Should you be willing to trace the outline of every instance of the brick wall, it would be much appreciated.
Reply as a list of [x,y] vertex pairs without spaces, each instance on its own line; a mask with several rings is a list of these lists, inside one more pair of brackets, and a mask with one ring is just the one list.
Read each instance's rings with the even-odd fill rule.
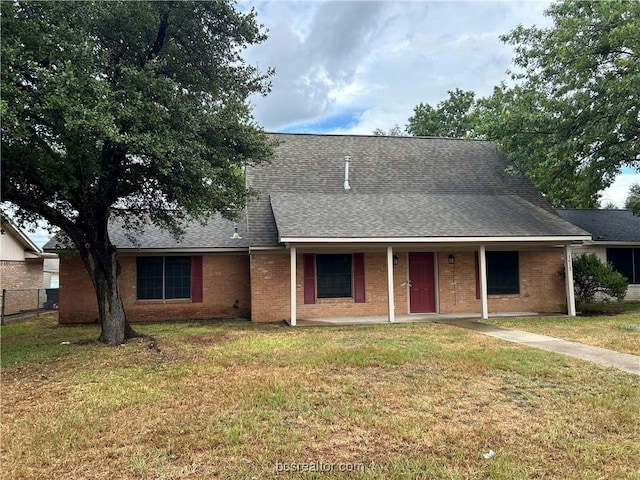
[[0,289],[39,289],[43,288],[43,259],[33,259],[24,261],[0,260]]
[[[130,321],[137,322],[182,319],[241,317],[250,317],[250,309],[249,257],[245,254],[241,255],[203,255],[203,303],[192,303],[190,299],[156,300],[136,300],[136,256],[119,256],[122,269],[119,284],[125,310]],[[60,266],[59,319],[60,323],[89,323],[97,321],[97,302],[92,284],[79,256],[61,259]],[[238,308],[233,308],[236,303]]]
[[[537,312],[565,312],[565,282],[557,273],[563,264],[562,249],[540,251],[524,251],[519,253],[520,273],[520,293],[516,295],[490,295],[488,301],[489,313],[530,311]],[[303,269],[302,254],[297,255],[297,319],[309,319],[327,317],[384,315],[388,313],[387,301],[386,252],[364,254],[366,303],[354,303],[353,298],[331,299],[317,299],[315,304],[304,304]],[[251,258],[251,272],[252,320],[260,322],[290,320],[290,290],[289,277],[290,261],[288,252],[266,253],[252,253]],[[438,309],[440,313],[480,313],[480,300],[476,298],[476,278],[475,255],[473,251],[463,252],[439,252],[435,254],[438,274]],[[409,314],[409,300],[407,283],[408,253],[397,251],[398,265],[394,267],[394,298],[396,315]],[[454,254],[456,259],[453,265],[448,263],[448,254]]]
[[39,295],[36,289],[43,289],[43,261],[40,257],[39,259],[31,259],[23,261],[5,260],[0,260],[0,290],[7,290],[5,300],[5,305],[4,314],[9,315],[22,311],[41,308],[46,298],[43,290]]
[[[538,251],[520,251],[519,259],[520,294],[512,295],[488,295],[488,308],[490,313],[509,312],[538,312],[543,313],[566,312],[565,281],[557,274],[563,265],[563,251],[559,249],[549,249]],[[439,297],[440,313],[460,313],[481,312],[480,300],[476,298],[475,252],[450,252],[438,253],[439,285]],[[455,255],[455,265],[448,264],[449,253]]]

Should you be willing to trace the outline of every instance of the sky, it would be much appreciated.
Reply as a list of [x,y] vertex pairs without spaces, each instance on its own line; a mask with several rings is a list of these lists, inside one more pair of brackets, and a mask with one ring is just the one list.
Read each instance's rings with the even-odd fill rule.
[[[275,68],[271,93],[265,97],[251,97],[256,122],[269,132],[370,134],[377,128],[387,131],[397,125],[404,129],[415,106],[422,102],[435,106],[447,97],[447,92],[457,88],[474,91],[477,97],[488,96],[501,81],[509,82],[508,70],[514,68],[512,47],[501,42],[499,36],[509,32],[519,25],[549,27],[553,23],[543,14],[550,1],[280,1],[239,0],[238,7],[242,12],[255,8],[258,20],[268,31],[268,40],[247,50],[244,55],[245,61],[262,69]],[[613,203],[623,208],[629,186],[640,181],[640,173],[625,168],[613,186],[602,192],[602,204]]]
[[[434,106],[447,97],[447,92],[457,88],[474,91],[477,97],[490,96],[494,86],[509,79],[508,70],[512,67],[513,49],[499,40],[499,36],[509,32],[519,25],[545,27],[552,25],[544,13],[551,1],[324,1],[238,0],[237,9],[247,12],[254,7],[259,22],[268,30],[268,39],[262,44],[249,47],[243,55],[247,62],[262,69],[275,68],[271,93],[265,97],[251,97],[255,121],[268,132],[370,134],[377,128],[388,130],[397,125],[404,128],[416,105],[422,102]],[[612,186],[602,193],[602,204],[612,202],[622,208],[630,185],[640,181],[640,173],[626,168]],[[38,229],[32,236],[38,245],[46,243],[47,234]]]

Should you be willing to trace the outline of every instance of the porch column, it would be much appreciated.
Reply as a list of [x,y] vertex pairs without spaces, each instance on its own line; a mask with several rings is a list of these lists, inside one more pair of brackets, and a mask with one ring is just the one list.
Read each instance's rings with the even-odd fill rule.
[[480,245],[479,256],[479,261],[480,273],[479,271],[480,287],[481,311],[482,319],[488,319],[488,307],[487,280],[486,257],[486,250],[484,245]]
[[564,244],[564,259],[565,273],[566,293],[568,312],[568,316],[576,316],[575,298],[573,274],[571,246],[571,244]]
[[388,299],[388,312],[389,322],[391,323],[395,322],[395,314],[394,293],[393,270],[393,251],[391,246],[387,246],[387,277]]
[[290,303],[291,307],[290,318],[290,326],[296,326],[297,298],[296,286],[297,282],[297,268],[296,247],[292,246],[290,248]]

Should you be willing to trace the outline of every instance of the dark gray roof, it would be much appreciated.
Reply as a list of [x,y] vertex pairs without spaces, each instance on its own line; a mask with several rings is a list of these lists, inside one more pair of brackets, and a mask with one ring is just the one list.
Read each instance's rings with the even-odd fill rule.
[[584,231],[564,221],[558,216],[515,195],[439,194],[399,193],[391,195],[383,194],[354,194],[346,193],[320,194],[314,193],[276,193],[271,195],[271,201],[280,237],[324,238],[455,237],[501,237],[587,235]]
[[557,209],[559,215],[566,220],[591,233],[594,241],[636,242],[640,242],[640,216],[634,216],[631,210],[584,209]]
[[[216,216],[205,226],[195,223],[188,225],[184,237],[177,241],[168,233],[150,225],[131,242],[121,227],[114,224],[110,230],[112,241],[119,249],[196,249],[268,247],[281,245],[279,237],[313,238],[500,237],[579,236],[588,234],[558,216],[529,180],[520,175],[507,173],[509,163],[492,142],[437,138],[294,134],[268,134],[277,144],[275,158],[271,162],[247,168],[247,184],[259,192],[259,197],[251,202],[242,220],[238,222],[241,240],[231,239],[235,223]],[[344,158],[351,156],[349,176],[350,191],[344,190]],[[44,247],[49,250],[56,249],[55,238]]]
[[[125,230],[122,226],[122,222],[116,219],[110,223],[109,232],[111,241],[119,250],[128,249],[185,249],[196,250],[245,248],[249,246],[245,217],[241,219],[236,223],[225,219],[218,214],[205,225],[193,222],[185,226],[185,233],[178,241],[168,232],[153,225],[146,225],[141,232],[132,231],[128,237]],[[44,246],[44,250],[55,250],[59,248],[68,248],[68,241],[63,238],[53,238]],[[241,239],[231,239],[236,225]]]
[[[493,143],[485,141],[419,137],[402,137],[290,134],[271,134],[272,138],[279,142],[275,159],[271,163],[249,168],[247,172],[247,184],[261,192],[261,197],[248,208],[251,246],[277,245],[279,236],[298,238],[348,236],[368,237],[433,236],[566,236],[587,234],[560,218],[528,179],[521,175],[507,173],[509,164]],[[350,156],[349,191],[343,189],[345,156]]]

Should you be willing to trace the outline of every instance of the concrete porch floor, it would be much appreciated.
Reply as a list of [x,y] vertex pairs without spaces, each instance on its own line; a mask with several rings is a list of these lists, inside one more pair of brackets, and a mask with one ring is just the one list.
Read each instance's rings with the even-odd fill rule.
[[[387,315],[375,316],[352,317],[348,316],[313,319],[297,319],[296,326],[304,327],[315,326],[332,326],[355,325],[364,325],[385,324],[389,323]],[[395,323],[442,322],[440,321],[463,320],[477,320],[481,319],[481,313],[467,313],[445,314],[430,313],[426,314],[395,315]],[[494,318],[517,317],[529,317],[540,316],[540,314],[533,312],[507,312],[490,314],[489,319]]]

